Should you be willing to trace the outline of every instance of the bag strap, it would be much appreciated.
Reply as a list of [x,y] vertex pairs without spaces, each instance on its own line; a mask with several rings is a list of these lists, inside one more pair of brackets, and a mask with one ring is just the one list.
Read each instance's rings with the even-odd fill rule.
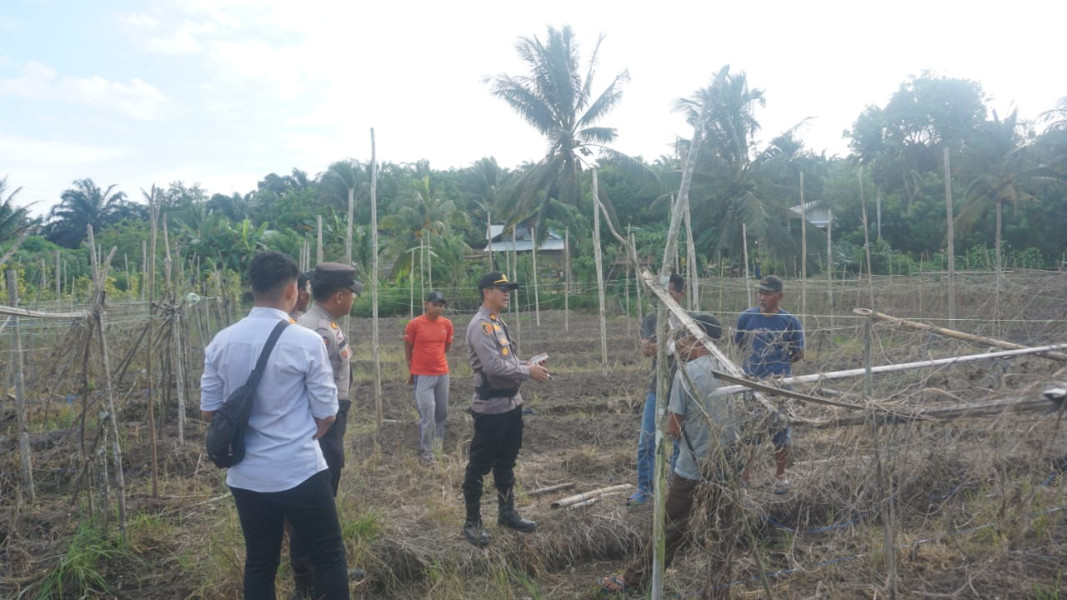
[[256,366],[250,375],[246,384],[254,390],[257,386],[264,370],[268,359],[275,345],[283,330],[290,324],[288,320],[280,320],[272,331],[259,355]]

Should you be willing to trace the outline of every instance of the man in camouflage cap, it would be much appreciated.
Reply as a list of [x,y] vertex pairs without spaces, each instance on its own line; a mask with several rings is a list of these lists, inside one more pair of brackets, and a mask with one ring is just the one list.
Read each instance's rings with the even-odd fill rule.
[[[336,419],[327,432],[318,440],[329,469],[332,488],[336,497],[342,470],[345,464],[343,441],[347,425],[347,418],[351,402],[350,397],[352,349],[337,319],[349,314],[356,296],[361,293],[365,286],[355,278],[356,272],[354,267],[334,262],[325,262],[317,265],[311,275],[312,297],[314,301],[305,313],[299,317],[297,323],[318,333],[326,346],[337,389],[339,407]],[[310,590],[313,584],[313,576],[310,566],[309,551],[296,536],[290,536],[291,563],[294,573],[294,585],[298,598],[304,590]],[[354,579],[362,578],[362,570],[356,569],[349,573]]]
[[523,441],[522,398],[519,392],[521,382],[531,379],[542,382],[549,378],[549,371],[542,364],[520,361],[506,325],[499,317],[499,313],[508,307],[510,291],[518,288],[518,284],[510,282],[504,273],[494,272],[482,277],[477,284],[483,303],[466,328],[466,341],[474,380],[475,392],[470,412],[474,420],[474,435],[470,445],[469,460],[462,486],[466,507],[466,517],[462,531],[468,542],[480,548],[489,543],[489,534],[483,529],[480,514],[483,477],[492,470],[499,504],[498,524],[523,532],[532,532],[538,525],[534,522],[521,518],[514,508],[514,466]]

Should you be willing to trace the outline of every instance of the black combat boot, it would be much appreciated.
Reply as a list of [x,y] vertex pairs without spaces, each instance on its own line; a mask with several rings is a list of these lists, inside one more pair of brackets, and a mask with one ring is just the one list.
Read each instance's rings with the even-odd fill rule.
[[510,489],[506,493],[498,492],[498,524],[521,532],[528,533],[534,531],[537,527],[537,523],[529,520],[523,519],[517,512],[514,507],[514,495]]
[[469,543],[479,548],[487,546],[490,540],[489,534],[483,529],[480,514],[480,503],[474,503],[468,502],[466,505],[466,518],[462,530],[464,536]]

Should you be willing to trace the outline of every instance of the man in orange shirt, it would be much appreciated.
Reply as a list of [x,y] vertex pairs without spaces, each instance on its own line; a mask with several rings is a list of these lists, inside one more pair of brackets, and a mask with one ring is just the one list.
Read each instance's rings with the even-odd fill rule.
[[405,352],[410,374],[408,383],[414,385],[416,406],[419,414],[419,461],[424,465],[430,465],[434,459],[434,448],[442,443],[448,408],[449,384],[449,369],[446,354],[453,341],[453,323],[443,315],[446,303],[444,296],[440,291],[431,291],[426,297],[424,314],[409,321],[405,331]]

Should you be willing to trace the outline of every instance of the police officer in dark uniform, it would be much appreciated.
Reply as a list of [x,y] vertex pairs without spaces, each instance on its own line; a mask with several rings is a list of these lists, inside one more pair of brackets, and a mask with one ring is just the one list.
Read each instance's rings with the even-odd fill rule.
[[529,379],[544,381],[549,378],[549,371],[540,364],[520,361],[506,325],[499,317],[500,312],[508,307],[510,291],[518,288],[518,284],[510,282],[503,273],[493,272],[482,277],[477,284],[483,303],[468,325],[466,339],[475,387],[475,392],[470,412],[474,419],[474,433],[469,452],[469,460],[462,486],[466,507],[466,517],[462,532],[469,543],[479,547],[489,544],[489,536],[482,526],[480,511],[483,478],[491,469],[498,498],[498,525],[524,532],[536,530],[537,523],[519,517],[514,506],[514,466],[522,441],[523,425],[520,383]]
[[[355,297],[361,293],[365,286],[355,278],[356,272],[355,267],[333,262],[325,262],[317,265],[311,275],[311,286],[313,302],[306,312],[298,318],[297,323],[318,333],[325,344],[334,375],[338,395],[339,409],[335,421],[319,441],[322,452],[329,468],[333,492],[336,497],[342,468],[345,463],[343,441],[347,425],[347,417],[351,403],[350,396],[351,373],[350,360],[353,352],[344,333],[336,320],[350,313]],[[313,576],[307,549],[302,547],[300,540],[291,535],[290,540],[291,565],[294,573],[295,598],[305,598],[313,587]],[[349,575],[355,579],[361,579],[364,571],[354,568]]]

